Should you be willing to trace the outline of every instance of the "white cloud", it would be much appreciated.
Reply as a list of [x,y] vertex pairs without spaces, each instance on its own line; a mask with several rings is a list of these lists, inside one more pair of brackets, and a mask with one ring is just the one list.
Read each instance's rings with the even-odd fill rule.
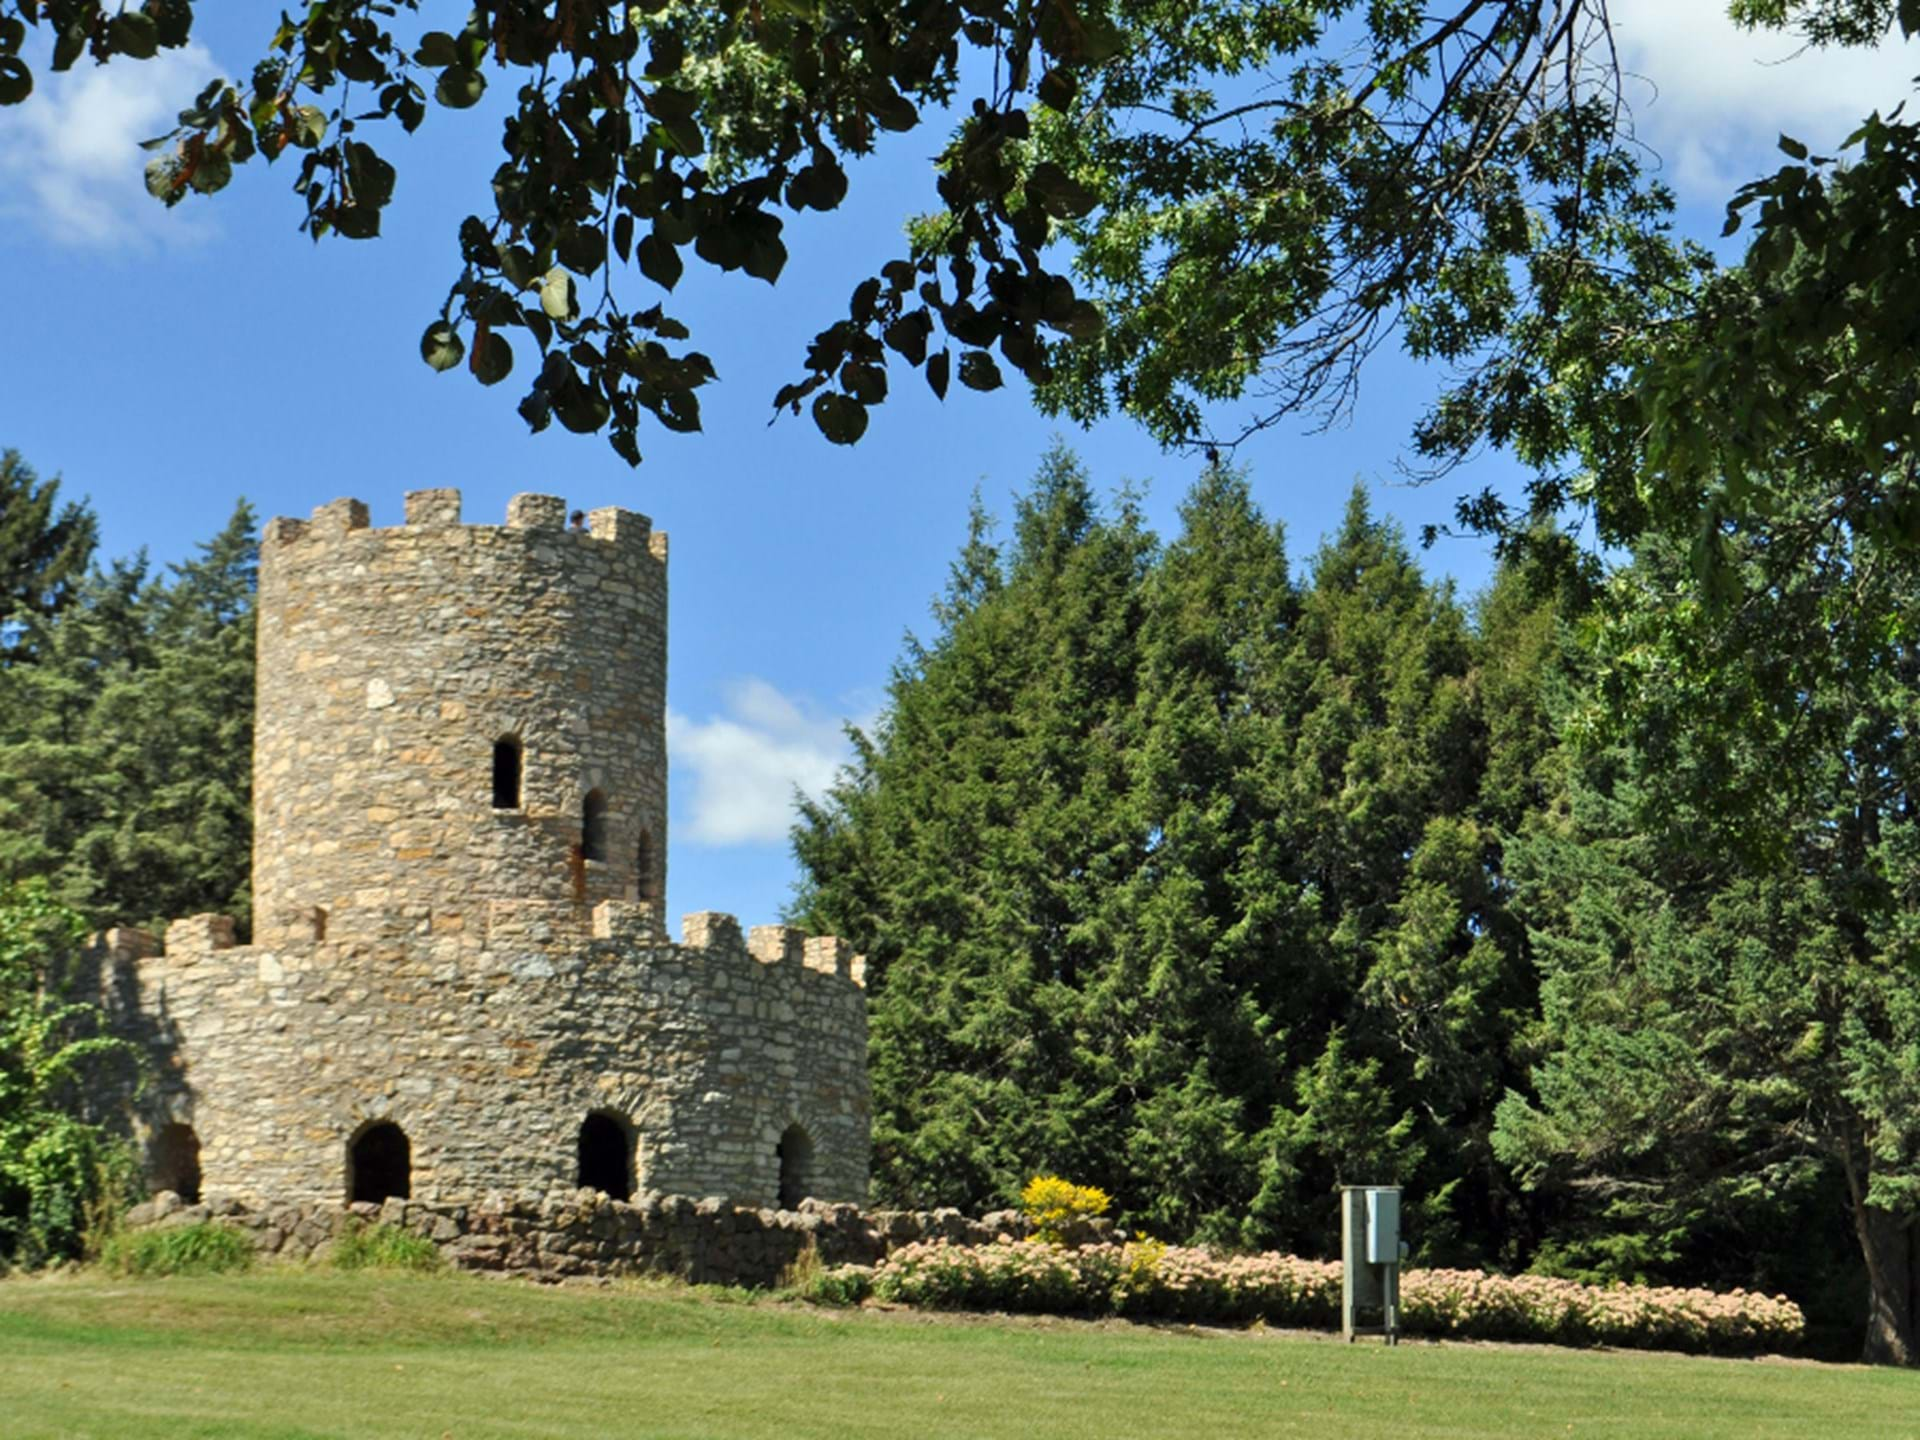
[[56,243],[100,249],[142,247],[161,237],[177,240],[199,233],[208,221],[191,213],[192,203],[167,212],[144,190],[144,164],[149,157],[138,142],[173,129],[178,114],[219,71],[208,51],[196,43],[180,50],[164,50],[148,62],[119,59],[101,67],[83,58],[71,72],[52,74],[41,55],[34,63],[35,92],[21,105],[0,109],[0,208],[12,219],[28,222]]
[[1738,186],[1786,162],[1775,147],[1782,131],[1828,153],[1875,107],[1885,113],[1914,93],[1913,78],[1920,69],[1920,46],[1908,47],[1895,34],[1877,49],[1810,49],[1792,32],[1741,29],[1727,17],[1725,0],[1612,0],[1608,7],[1624,68],[1629,72],[1626,91],[1640,138],[1664,160],[1664,176],[1684,198],[1714,203],[1727,199]]
[[850,754],[841,719],[828,716],[809,703],[790,698],[762,679],[747,677],[726,687],[723,714],[700,721],[670,710],[668,716],[668,750],[674,767],[692,776],[689,822],[676,831],[676,838],[711,845],[766,843],[783,839],[793,821],[793,792],[796,787],[813,797],[822,794]]

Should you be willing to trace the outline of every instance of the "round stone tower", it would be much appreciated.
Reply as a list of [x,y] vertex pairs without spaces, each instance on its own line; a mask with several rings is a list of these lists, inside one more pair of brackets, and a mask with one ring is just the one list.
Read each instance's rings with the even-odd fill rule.
[[666,850],[666,536],[651,534],[645,517],[617,509],[594,510],[584,527],[570,526],[562,498],[521,494],[510,503],[505,526],[462,525],[457,490],[409,493],[404,527],[370,530],[364,504],[344,499],[318,509],[311,521],[275,520],[263,538],[260,568],[253,867],[255,917],[269,933],[291,927],[330,938],[402,928],[443,934],[484,923],[490,902],[640,900],[660,910]]

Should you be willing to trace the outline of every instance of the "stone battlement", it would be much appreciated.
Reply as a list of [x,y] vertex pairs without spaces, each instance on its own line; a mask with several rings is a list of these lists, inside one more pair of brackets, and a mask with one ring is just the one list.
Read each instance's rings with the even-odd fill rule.
[[[759,925],[744,933],[735,917],[723,912],[693,912],[682,917],[682,939],[676,943],[665,940],[649,903],[606,900],[586,912],[570,902],[494,901],[487,926],[476,941],[460,928],[436,927],[432,916],[416,907],[376,911],[372,934],[436,945],[442,954],[554,945],[570,949],[589,943],[599,955],[623,954],[640,963],[665,957],[749,959],[770,974],[803,974],[838,979],[855,991],[864,990],[866,958],[838,937],[813,937],[795,926]],[[170,922],[162,941],[141,928],[116,927],[95,938],[97,946],[116,963],[191,964],[230,952],[236,957],[279,951],[313,951],[327,943],[327,914],[317,909],[273,927],[247,945],[238,944],[236,920],[223,914],[200,914]],[[368,937],[359,934],[346,943],[364,942]]]
[[276,516],[263,527],[262,552],[300,542],[322,542],[350,537],[417,536],[423,532],[454,531],[466,536],[515,531],[561,533],[579,541],[642,551],[660,562],[667,558],[667,535],[654,532],[648,516],[619,507],[602,507],[585,512],[585,528],[572,529],[564,497],[534,493],[517,494],[510,499],[502,526],[463,523],[461,491],[452,487],[405,492],[405,520],[400,527],[371,527],[369,507],[358,498],[341,498],[315,508],[308,520]]

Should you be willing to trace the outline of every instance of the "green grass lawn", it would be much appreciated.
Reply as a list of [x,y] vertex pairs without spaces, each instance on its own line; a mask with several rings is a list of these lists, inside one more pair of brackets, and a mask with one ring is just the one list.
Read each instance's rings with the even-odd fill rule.
[[232,1278],[128,1281],[64,1277],[0,1282],[0,1437],[488,1437],[1099,1437],[1566,1437],[1920,1437],[1920,1375],[1841,1366],[1459,1344],[1348,1345],[1316,1336],[819,1310],[664,1287],[557,1290],[483,1279],[268,1271]]

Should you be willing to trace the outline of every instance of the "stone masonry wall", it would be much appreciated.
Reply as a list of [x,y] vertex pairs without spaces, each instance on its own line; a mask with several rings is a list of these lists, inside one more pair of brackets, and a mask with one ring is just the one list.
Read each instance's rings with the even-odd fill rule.
[[750,1204],[773,1204],[779,1195],[781,1135],[798,1124],[811,1142],[800,1193],[836,1202],[866,1199],[870,1115],[863,966],[839,940],[810,940],[786,926],[760,927],[744,938],[732,917],[707,912],[686,917],[682,945],[659,939],[649,906],[607,900],[588,914],[569,902],[495,902],[484,930],[434,934],[426,911],[385,912],[385,926],[346,940],[290,939],[237,947],[225,917],[199,916],[170,926],[163,956],[142,931],[109,931],[104,961],[118,1028],[146,1044],[160,1078],[142,1105],[149,1133],[171,1123],[193,1127],[206,1198],[254,1204],[345,1200],[348,1144],[372,1122],[397,1123],[411,1144],[411,1198],[453,1203],[493,1196],[536,1196],[576,1186],[580,1129],[588,1114],[609,1115],[633,1141],[634,1188],[725,1196]]
[[826,1265],[874,1263],[896,1247],[934,1238],[969,1247],[1025,1237],[1029,1226],[1018,1212],[998,1212],[973,1220],[956,1210],[863,1213],[857,1206],[805,1201],[796,1211],[737,1207],[720,1198],[643,1194],[629,1205],[586,1190],[529,1202],[461,1206],[390,1200],[383,1205],[289,1204],[253,1209],[231,1201],[186,1205],[170,1193],[158,1196],[128,1214],[131,1227],[175,1226],[214,1221],[248,1233],[258,1254],[287,1261],[325,1262],[346,1225],[392,1224],[435,1241],[446,1261],[460,1269],[518,1275],[543,1281],[655,1274],[701,1283],[771,1287],[810,1245]]

